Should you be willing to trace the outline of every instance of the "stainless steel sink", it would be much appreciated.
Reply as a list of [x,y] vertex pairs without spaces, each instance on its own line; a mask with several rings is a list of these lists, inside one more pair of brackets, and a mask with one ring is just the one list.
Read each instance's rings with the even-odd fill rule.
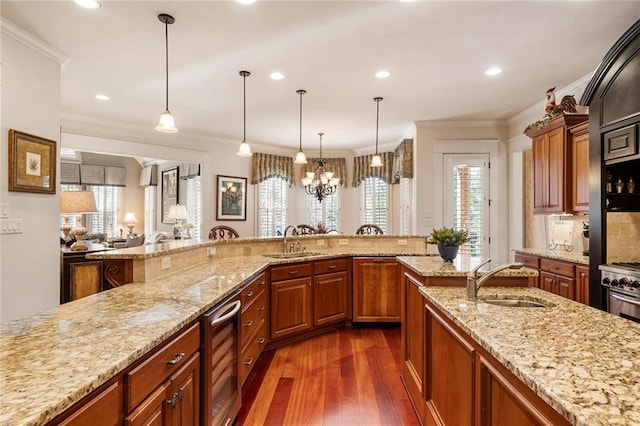
[[483,299],[484,302],[490,304],[498,306],[513,307],[549,307],[542,303],[530,300],[512,299]]
[[322,253],[314,252],[293,252],[289,253],[275,253],[263,254],[263,256],[273,258],[299,258],[312,256],[321,254]]

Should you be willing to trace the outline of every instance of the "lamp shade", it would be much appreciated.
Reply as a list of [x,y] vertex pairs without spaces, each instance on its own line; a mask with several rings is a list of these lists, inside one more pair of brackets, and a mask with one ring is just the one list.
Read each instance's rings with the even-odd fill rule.
[[123,221],[125,223],[137,223],[137,220],[134,213],[132,212],[126,212]]
[[90,191],[62,191],[60,197],[60,213],[72,213],[76,214],[87,213],[93,213],[97,211],[94,193]]
[[186,220],[187,218],[187,211],[186,206],[178,204],[176,205],[170,206],[170,208],[168,216],[170,220]]

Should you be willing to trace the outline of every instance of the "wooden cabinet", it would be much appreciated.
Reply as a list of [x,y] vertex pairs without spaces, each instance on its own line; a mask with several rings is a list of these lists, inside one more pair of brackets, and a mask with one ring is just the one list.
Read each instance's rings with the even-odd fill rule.
[[572,212],[579,212],[588,213],[589,209],[589,143],[588,120],[578,125],[573,126],[569,129],[571,136],[572,162]]
[[103,261],[99,259],[87,259],[85,254],[108,250],[107,248],[100,245],[91,244],[89,250],[85,251],[73,251],[65,246],[61,247],[60,288],[60,304],[65,303],[93,294],[100,292],[106,289],[103,281]]
[[569,425],[569,422],[540,398],[519,379],[426,299],[426,312],[425,347],[426,371],[425,369],[424,395],[425,409],[422,423],[428,425],[490,425],[494,426],[517,425]]
[[[82,400],[78,404],[62,416],[51,423],[52,425],[75,426],[82,426],[90,424],[97,426],[112,426],[121,424],[123,416],[122,404],[123,392],[122,379],[119,375],[117,378],[111,381],[90,395],[86,401]],[[67,413],[71,413],[67,417]]]
[[187,425],[199,423],[199,409],[200,381],[199,377],[200,359],[198,351],[200,341],[199,324],[195,323],[164,343],[124,373],[125,393],[124,403],[126,414],[125,425]]
[[242,305],[240,319],[240,362],[239,373],[241,386],[245,383],[246,379],[254,366],[260,354],[268,341],[269,335],[268,336],[269,305],[268,276],[266,272],[263,272],[248,282],[241,292],[241,299]]
[[540,285],[542,289],[572,300],[576,300],[575,279],[575,264],[558,260],[545,258],[541,258],[540,263]]
[[402,332],[402,378],[410,398],[419,417],[423,419],[425,406],[422,401],[425,366],[425,318],[424,299],[419,289],[423,284],[422,279],[406,268],[403,268],[403,287]]
[[348,263],[346,258],[339,258],[322,261],[315,261],[314,268],[313,307],[314,327],[333,323],[349,319],[349,284],[347,268]]
[[[524,266],[532,269],[539,270],[540,264],[540,258],[537,256],[529,254],[521,253],[516,252],[514,258],[515,262],[521,262]],[[532,277],[531,280],[534,287],[540,288],[540,276],[536,277]]]
[[401,301],[400,268],[395,258],[375,257],[358,257],[353,259],[353,322],[401,322]]
[[313,328],[312,303],[312,263],[298,263],[292,265],[271,267],[271,339],[276,339],[305,331]]
[[534,183],[533,206],[533,212],[543,214],[569,212],[572,208],[572,152],[570,148],[570,135],[567,127],[586,121],[589,116],[581,114],[573,114],[571,115],[563,115],[551,121],[544,128],[530,130],[526,133],[533,139],[532,147],[533,151],[533,177]]
[[575,300],[579,302],[584,304],[589,305],[589,267],[585,266],[576,265],[575,273],[576,281],[576,296]]

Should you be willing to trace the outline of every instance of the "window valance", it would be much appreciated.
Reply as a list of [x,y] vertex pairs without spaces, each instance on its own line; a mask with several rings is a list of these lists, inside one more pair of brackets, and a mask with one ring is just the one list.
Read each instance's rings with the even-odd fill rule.
[[191,179],[195,178],[196,176],[200,176],[200,164],[196,163],[181,163],[179,167],[180,179],[184,180]]
[[117,186],[126,187],[126,169],[122,167],[116,167],[104,166],[104,184],[108,186]]
[[352,187],[358,187],[366,178],[373,177],[377,177],[389,184],[393,184],[394,173],[394,153],[390,152],[386,152],[382,153],[379,153],[383,163],[383,167],[370,167],[370,165],[373,154],[366,155],[362,156],[354,157]]
[[[325,171],[333,172],[335,177],[339,177],[341,186],[345,185],[347,181],[346,162],[346,158],[322,158],[325,163]],[[302,173],[302,177],[306,176],[306,172],[315,172],[317,168],[317,158],[307,158],[308,164],[302,165],[301,169]]]
[[404,139],[397,147],[394,152],[395,157],[393,174],[394,176],[394,183],[398,182],[400,178],[413,178],[413,139]]
[[118,186],[126,187],[126,169],[121,167],[100,166],[92,165],[86,165],[80,164],[80,184],[85,185],[95,185]]
[[60,180],[61,184],[80,184],[80,165],[76,163],[61,162],[60,167]]
[[280,177],[286,180],[290,187],[294,185],[293,174],[293,158],[283,156],[259,153],[254,153],[252,157],[252,174],[251,183],[256,184],[272,177]]
[[151,165],[145,167],[141,169],[140,175],[139,186],[141,187],[154,186],[158,185],[158,165]]

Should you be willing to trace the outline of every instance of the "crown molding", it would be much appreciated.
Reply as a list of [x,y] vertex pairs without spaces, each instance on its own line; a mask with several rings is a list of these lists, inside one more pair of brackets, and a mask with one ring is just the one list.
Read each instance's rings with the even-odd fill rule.
[[0,16],[0,32],[31,48],[37,52],[57,62],[63,69],[70,58],[52,46],[31,34],[22,28],[5,18]]
[[[508,119],[508,125],[516,125],[522,121],[533,122],[541,119],[544,114],[543,114],[546,103],[546,99],[541,99],[540,101]],[[563,96],[567,94],[573,94],[575,98],[579,99],[581,97],[576,95],[578,92],[582,94],[592,77],[593,71],[566,86],[556,91],[557,96],[561,95]]]
[[463,128],[484,127],[488,128],[503,127],[508,127],[508,120],[424,120],[415,122],[416,127],[421,128]]

